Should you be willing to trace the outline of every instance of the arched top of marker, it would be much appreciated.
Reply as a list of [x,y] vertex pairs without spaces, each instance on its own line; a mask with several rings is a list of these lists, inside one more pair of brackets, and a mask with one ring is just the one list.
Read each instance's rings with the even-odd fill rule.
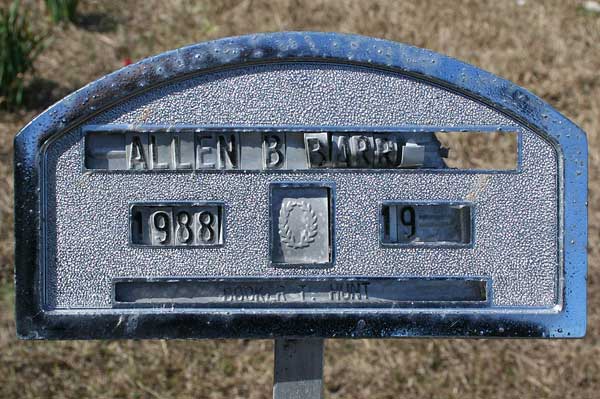
[[233,68],[253,64],[301,61],[350,64],[394,71],[444,87],[486,104],[557,143],[563,148],[585,141],[585,133],[574,124],[542,100],[528,91],[504,79],[466,63],[428,50],[390,41],[349,34],[310,32],[279,32],[232,37],[192,45],[150,57],[116,71],[93,82],[73,93],[51,107],[24,128],[16,140],[18,149],[25,151],[27,156],[33,156],[31,145],[37,149],[41,143],[51,136],[79,124],[93,115],[130,97],[152,88],[177,80],[190,77],[224,68]]

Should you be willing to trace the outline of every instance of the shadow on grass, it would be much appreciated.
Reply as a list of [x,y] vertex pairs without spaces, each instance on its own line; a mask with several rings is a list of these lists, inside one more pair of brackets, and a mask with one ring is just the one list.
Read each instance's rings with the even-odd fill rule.
[[86,14],[79,14],[76,19],[75,24],[79,27],[83,29],[87,30],[91,32],[101,33],[114,32],[116,29],[119,21],[112,16],[106,13],[98,12],[93,12]]

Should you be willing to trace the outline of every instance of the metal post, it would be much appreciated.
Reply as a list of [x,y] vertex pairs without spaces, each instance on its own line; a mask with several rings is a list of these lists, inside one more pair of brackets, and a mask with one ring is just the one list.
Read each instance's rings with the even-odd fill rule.
[[276,339],[274,351],[274,378],[273,399],[322,399],[323,395],[323,339]]

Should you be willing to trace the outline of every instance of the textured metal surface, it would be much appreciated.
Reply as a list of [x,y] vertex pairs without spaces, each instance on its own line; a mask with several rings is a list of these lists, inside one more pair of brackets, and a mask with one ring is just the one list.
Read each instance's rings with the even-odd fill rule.
[[[556,290],[558,273],[557,162],[551,143],[524,129],[521,174],[497,174],[375,173],[367,171],[356,174],[315,173],[245,174],[152,174],[81,174],[82,149],[79,129],[49,145],[47,152],[46,179],[49,185],[47,210],[49,242],[57,244],[48,247],[47,280],[47,304],[49,308],[109,307],[112,277],[162,276],[217,276],[347,275],[378,276],[491,276],[493,283],[493,304],[499,306],[554,306],[557,298]],[[292,123],[313,126],[385,126],[422,124],[454,126],[512,124],[507,118],[480,104],[444,90],[394,74],[344,66],[308,65],[252,67],[186,81],[139,96],[94,118],[90,123],[147,124],[226,124],[259,125]],[[332,181],[337,187],[335,227],[337,260],[331,268],[318,270],[270,268],[269,263],[269,184],[281,181]],[[225,201],[228,218],[227,245],[220,249],[193,251],[134,249],[127,247],[128,203],[146,200],[186,200]],[[390,200],[472,201],[476,208],[476,243],[473,249],[436,250],[379,248],[379,203]],[[84,274],[81,269],[81,259],[88,259]],[[319,105],[313,102],[317,94]]]
[[92,124],[114,123],[137,124],[176,124],[195,123],[243,125],[247,124],[282,125],[346,126],[440,125],[445,126],[492,124],[506,125],[515,123],[492,109],[464,97],[412,79],[400,78],[397,74],[354,66],[342,65],[327,65],[310,63],[278,65],[260,65],[214,73],[182,81],[153,90],[128,100],[106,111],[92,120]]
[[[98,81],[62,101],[25,128],[15,141],[17,268],[17,313],[19,333],[29,338],[110,337],[194,337],[311,335],[316,336],[577,336],[585,332],[586,158],[585,135],[578,128],[530,93],[501,79],[457,61],[424,50],[361,37],[329,34],[293,33],[241,37],[194,46],[141,62]],[[117,185],[111,179],[119,175],[73,176],[72,168],[81,162],[80,130],[76,130],[78,123],[150,123],[160,117],[163,123],[190,123],[209,116],[203,110],[223,112],[208,123],[249,123],[284,124],[310,123],[387,125],[414,124],[522,124],[522,145],[535,153],[543,153],[558,166],[547,173],[548,164],[538,163],[541,158],[523,156],[521,174],[460,174],[461,186],[455,185],[456,174],[423,174],[417,187],[415,173],[397,174],[387,182],[386,199],[390,201],[389,192],[403,192],[402,199],[430,198],[440,185],[447,199],[476,201],[481,207],[492,202],[517,201],[510,211],[526,210],[518,216],[529,218],[539,237],[559,236],[543,253],[559,254],[565,269],[558,268],[558,290],[551,285],[556,284],[556,259],[539,264],[537,256],[518,266],[512,263],[498,270],[508,272],[494,280],[494,305],[551,305],[564,291],[564,300],[549,312],[518,307],[485,314],[460,311],[437,313],[424,311],[404,313],[368,312],[278,314],[255,312],[170,313],[150,311],[144,314],[108,311],[51,311],[42,304],[40,254],[50,263],[57,254],[61,260],[82,256],[66,234],[77,234],[83,248],[90,233],[74,227],[81,221],[96,215],[84,213],[108,205],[113,211],[121,207],[108,200],[98,187],[118,188],[130,199],[134,192],[150,194],[149,184],[167,188],[166,194],[180,200],[191,193],[179,190],[172,181],[182,177],[175,174],[153,176],[150,183],[132,175]],[[159,88],[136,97],[128,97],[151,86],[223,66],[290,60],[356,64],[361,67],[310,65],[320,82],[301,81],[298,93],[307,95],[306,104],[285,120],[286,106],[299,102],[283,81],[280,92],[264,91],[260,102],[247,97],[244,84],[275,86],[278,69],[291,70],[290,76],[302,77],[307,66],[252,66],[249,82],[244,83],[239,71],[222,71],[208,77],[229,74],[236,84],[221,86],[223,78],[198,84],[206,75]],[[50,307],[62,304],[66,307],[101,306],[106,297],[90,277],[96,266],[92,261],[76,268],[68,264],[57,265],[55,277],[48,276]],[[54,236],[59,252],[38,254],[37,223],[43,218],[38,201],[39,151],[46,139],[71,128],[76,129],[50,147],[46,166],[56,167],[56,180],[47,191],[48,209],[56,209],[58,219],[46,218],[50,225],[58,221]],[[364,193],[350,198],[349,193],[355,182],[347,175],[321,176],[336,183],[339,197],[349,198],[348,208],[339,210],[336,224],[371,211],[368,205],[385,193],[377,190],[382,175],[365,173],[358,178]],[[243,191],[258,197],[271,180],[303,180],[301,173],[276,175],[235,175],[246,188],[237,194],[227,189],[229,175],[202,176],[202,182],[225,186],[221,195],[229,195],[234,202]],[[460,274],[471,273],[480,263],[467,265],[468,258],[454,259],[454,265],[438,253],[435,262]],[[432,256],[415,252],[400,266],[395,259],[377,264],[394,273],[408,273],[415,257]],[[485,213],[480,223],[496,228],[503,206]],[[350,96],[335,92],[347,88],[348,80],[370,97]],[[82,207],[74,207],[83,186],[95,200]],[[498,188],[509,186],[503,179],[521,181],[514,186],[524,195],[519,198]],[[526,256],[534,242],[531,238],[510,249]],[[506,239],[506,234],[498,234],[497,240],[485,241],[481,252],[493,252],[497,242]],[[111,234],[120,234],[120,224],[108,219],[102,226]],[[152,111],[152,95],[166,95],[159,111]],[[512,282],[520,266],[534,278]],[[516,238],[528,233],[502,224],[499,231],[510,231]],[[68,209],[83,212],[82,218],[61,219]],[[365,65],[399,72],[412,79],[386,72],[364,70]],[[54,189],[73,188],[73,199],[64,198]],[[95,113],[122,99],[126,102],[91,119]],[[274,93],[288,95],[280,108],[274,106]],[[69,289],[69,279],[81,278],[82,290]],[[515,254],[498,251],[486,265]],[[347,247],[347,261],[365,256]],[[189,114],[179,100],[188,98],[195,105]],[[535,220],[537,200],[547,220]],[[393,96],[380,96],[380,102],[371,100],[370,96],[386,91]],[[532,174],[538,174],[542,182],[530,188]],[[550,185],[555,195],[548,197],[542,183]],[[501,286],[519,291],[523,297],[513,296]],[[412,97],[416,103],[403,104],[399,97]],[[245,255],[257,248],[247,245],[240,248]],[[325,102],[326,107],[309,102],[313,97]],[[201,195],[216,195],[207,185]],[[223,97],[214,96],[219,87],[226,90]],[[377,238],[377,217],[371,227]],[[562,194],[557,211],[556,190]],[[264,273],[264,269],[254,268],[249,273]],[[557,229],[562,221],[565,230],[560,235]],[[557,188],[556,176],[565,178]],[[381,104],[391,104],[392,110],[386,110]],[[551,204],[545,204],[543,198],[553,198]],[[415,82],[414,77],[434,83]],[[244,114],[237,104],[251,111]],[[349,242],[370,247],[371,243]],[[449,88],[455,95],[434,85]],[[342,267],[334,273],[346,273]],[[535,279],[537,289],[530,290]]]

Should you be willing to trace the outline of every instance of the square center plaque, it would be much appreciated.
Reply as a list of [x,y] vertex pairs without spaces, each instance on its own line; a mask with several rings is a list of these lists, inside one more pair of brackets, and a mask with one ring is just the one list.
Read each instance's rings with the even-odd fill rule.
[[332,264],[333,253],[332,246],[332,228],[331,221],[333,213],[332,186],[321,183],[273,183],[270,189],[270,213],[271,217],[270,260],[273,266],[294,267],[305,265],[327,266]]

